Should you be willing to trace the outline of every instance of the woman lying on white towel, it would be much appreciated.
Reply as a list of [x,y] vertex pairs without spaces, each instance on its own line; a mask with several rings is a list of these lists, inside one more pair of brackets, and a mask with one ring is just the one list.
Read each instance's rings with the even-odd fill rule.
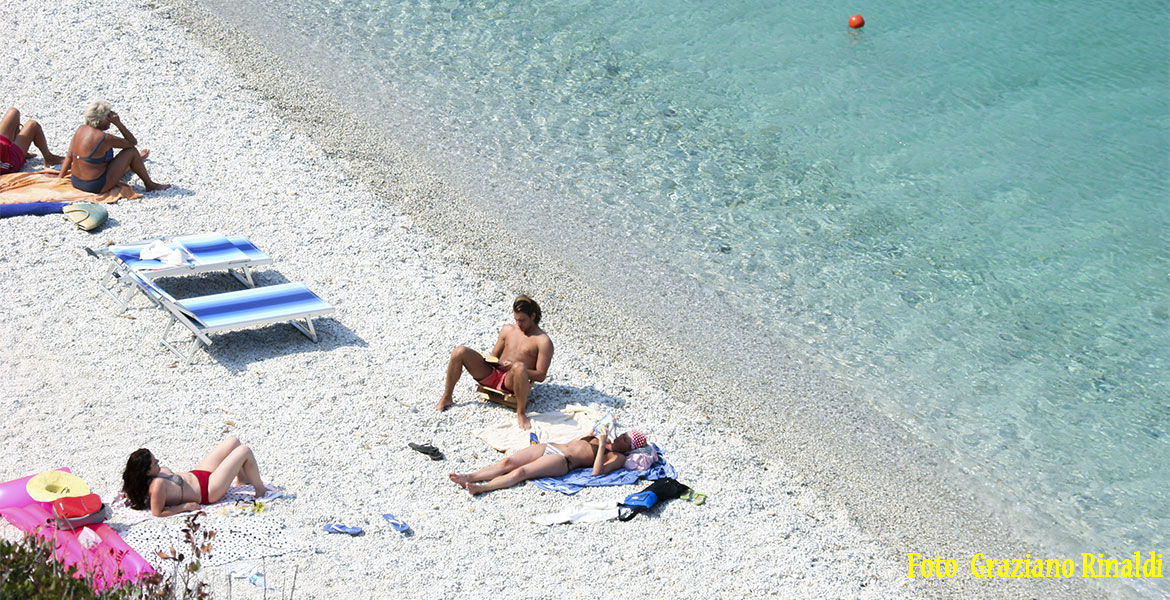
[[175,472],[159,465],[158,461],[148,449],[140,448],[130,455],[123,473],[123,490],[132,508],[139,510],[149,508],[154,516],[166,516],[198,510],[200,506],[217,502],[223,498],[234,480],[253,485],[257,499],[264,497],[268,491],[262,481],[256,459],[250,448],[232,436],[222,441],[189,472]]

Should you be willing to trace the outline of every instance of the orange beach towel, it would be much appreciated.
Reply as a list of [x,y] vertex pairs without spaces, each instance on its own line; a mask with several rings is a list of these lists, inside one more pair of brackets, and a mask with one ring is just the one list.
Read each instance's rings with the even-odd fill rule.
[[121,199],[133,199],[141,197],[128,183],[120,182],[108,192],[101,194],[88,193],[74,188],[68,178],[57,179],[58,171],[44,170],[35,172],[21,172],[0,176],[0,204],[8,204],[38,202],[75,202],[114,203]]

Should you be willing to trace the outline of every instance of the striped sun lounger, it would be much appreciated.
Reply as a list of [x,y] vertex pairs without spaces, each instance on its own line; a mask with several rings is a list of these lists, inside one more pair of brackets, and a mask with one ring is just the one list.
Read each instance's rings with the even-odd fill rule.
[[[261,250],[246,236],[239,235],[231,236],[210,233],[156,238],[112,246],[98,250],[86,249],[89,254],[101,258],[108,258],[111,262],[101,280],[102,290],[117,303],[120,310],[125,310],[135,290],[141,288],[125,278],[131,271],[151,281],[156,278],[226,270],[247,287],[255,287],[252,272],[255,267],[272,264],[272,258]],[[142,250],[157,241],[161,241],[172,249],[182,250],[185,261],[178,265],[168,264],[160,260],[140,258]],[[120,295],[115,291],[119,283],[126,285],[128,289]]]
[[[177,300],[148,278],[135,271],[130,273],[130,277],[152,301],[169,314],[170,318],[160,338],[161,343],[189,364],[200,346],[212,344],[209,334],[287,321],[316,343],[318,339],[312,319],[334,313],[335,308],[301,283],[288,283]],[[193,335],[190,348],[185,354],[179,347],[183,340],[169,340],[170,331],[176,323],[184,327]]]

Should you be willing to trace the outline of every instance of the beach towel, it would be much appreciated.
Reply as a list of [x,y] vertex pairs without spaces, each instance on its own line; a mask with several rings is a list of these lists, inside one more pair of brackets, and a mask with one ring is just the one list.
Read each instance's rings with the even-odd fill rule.
[[564,443],[590,435],[593,425],[603,416],[599,412],[582,405],[566,405],[562,411],[529,415],[532,426],[531,432],[519,429],[513,415],[502,423],[472,432],[473,436],[482,440],[496,450],[508,453],[526,447],[530,444],[530,433],[535,433],[540,443]]
[[60,214],[68,203],[52,202],[32,202],[26,203],[0,204],[0,218],[5,218],[19,216],[24,216],[54,214]]
[[561,477],[532,479],[531,483],[544,490],[555,491],[570,495],[575,494],[585,487],[598,486],[611,486],[632,484],[643,478],[650,480],[657,480],[665,477],[676,478],[678,473],[663,457],[663,451],[655,445],[659,457],[658,461],[647,470],[641,470],[619,469],[608,474],[594,477],[591,468],[583,468],[574,470]]
[[11,204],[37,202],[75,202],[114,203],[121,199],[133,199],[141,197],[128,183],[120,182],[108,192],[101,194],[88,193],[74,188],[68,178],[57,178],[58,171],[44,170],[43,171],[14,173],[0,176],[0,204]]
[[[258,513],[245,507],[251,507],[255,494],[251,485],[232,486],[222,500],[200,507],[207,515],[199,520],[203,527],[216,532],[211,553],[203,561],[203,566],[219,566],[239,561],[281,555],[291,552],[305,550],[307,546],[293,540],[286,534],[284,525],[278,518],[270,518],[267,510]],[[173,547],[189,555],[188,546],[184,539],[186,519],[194,511],[167,518],[154,518],[148,510],[134,510],[127,505],[123,496],[110,503],[114,516],[106,523],[121,535],[128,545],[140,553],[156,569],[172,569],[174,564],[158,557],[155,552]],[[188,556],[185,565],[193,557]]]
[[[276,517],[269,518],[264,514],[251,518],[236,518],[215,514],[210,514],[199,521],[203,528],[215,532],[211,550],[201,563],[205,567],[224,565],[243,560],[252,560],[306,550],[306,544],[296,542],[288,535],[283,523]],[[184,565],[192,558],[189,546],[185,540],[186,519],[161,519],[135,525],[121,535],[123,540],[140,554],[157,570],[168,571],[174,567],[172,562],[161,559],[156,553],[173,547],[187,555]]]
[[619,518],[618,500],[613,500],[587,502],[568,504],[561,510],[555,513],[534,516],[532,520],[536,523],[546,525],[569,523],[595,523]]

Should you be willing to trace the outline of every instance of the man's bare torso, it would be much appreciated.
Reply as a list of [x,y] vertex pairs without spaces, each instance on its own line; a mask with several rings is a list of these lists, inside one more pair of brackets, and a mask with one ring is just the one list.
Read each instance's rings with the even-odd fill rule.
[[504,343],[499,358],[501,362],[522,363],[526,365],[529,370],[536,370],[541,343],[549,339],[547,334],[538,328],[532,335],[525,334],[520,328],[513,324],[508,324],[501,329],[500,337]]

